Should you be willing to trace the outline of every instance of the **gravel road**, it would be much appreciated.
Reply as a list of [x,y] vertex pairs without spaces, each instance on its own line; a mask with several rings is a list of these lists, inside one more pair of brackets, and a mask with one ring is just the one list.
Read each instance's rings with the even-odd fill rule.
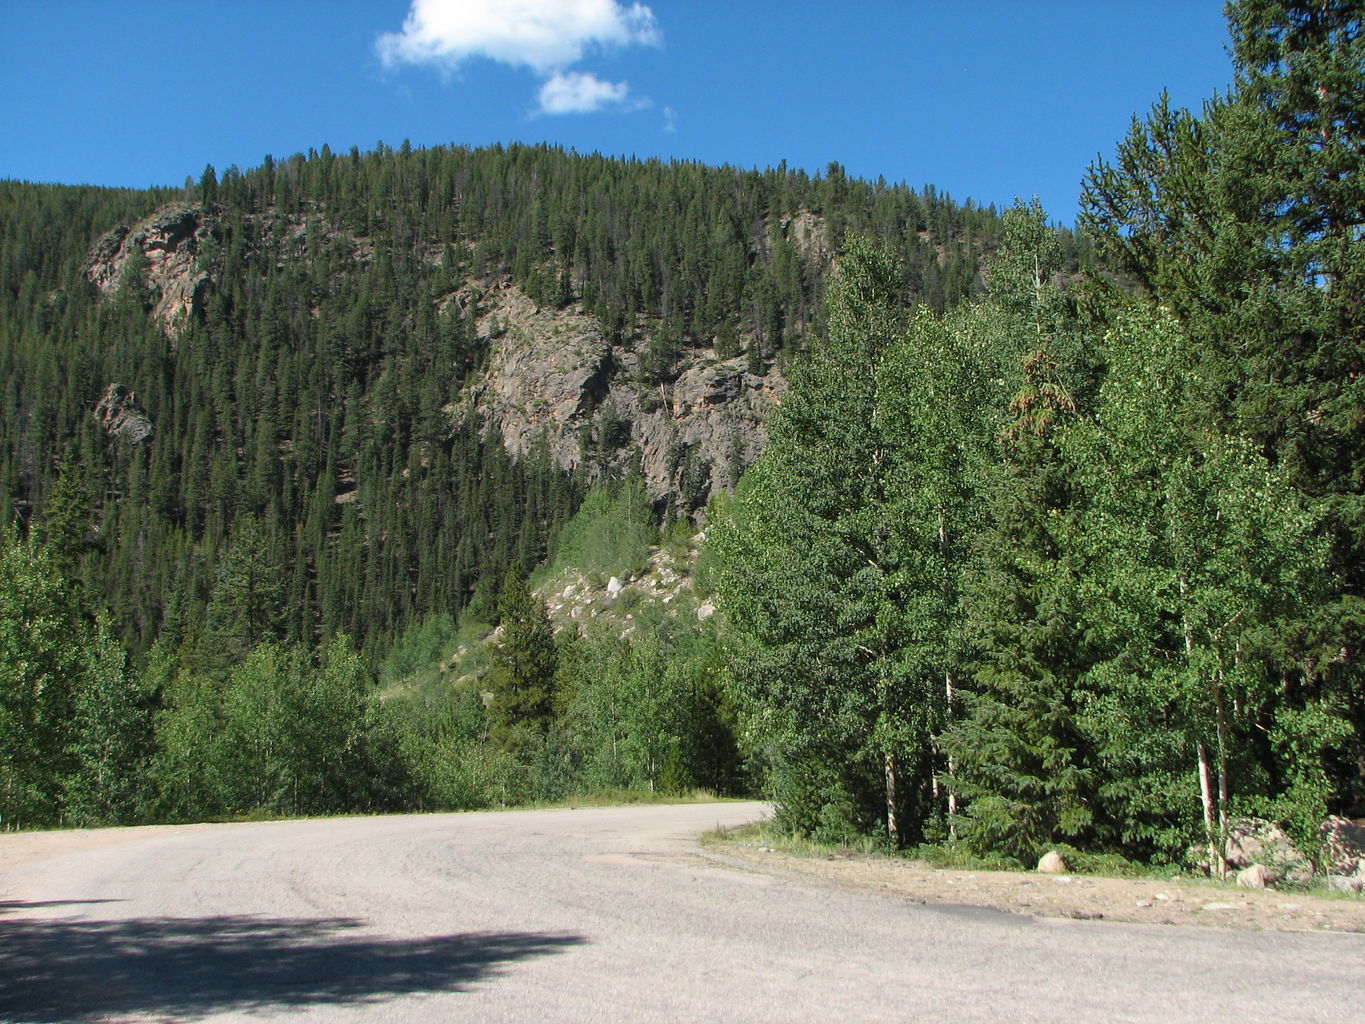
[[760,817],[763,804],[732,803],[389,817],[0,835],[0,1020],[12,1022],[307,1020],[311,1022],[682,1021],[1335,1021],[1356,1019],[1365,990],[1365,935],[1247,932],[1033,918],[966,906],[927,906],[810,877],[771,874],[752,864],[700,852],[694,839],[703,829]]

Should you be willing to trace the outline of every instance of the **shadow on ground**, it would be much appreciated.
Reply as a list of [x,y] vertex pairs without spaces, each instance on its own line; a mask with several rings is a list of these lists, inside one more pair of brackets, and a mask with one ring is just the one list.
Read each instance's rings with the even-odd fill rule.
[[351,918],[277,919],[248,916],[226,916],[191,919],[152,918],[102,921],[14,917],[35,905],[9,902],[0,905],[0,1021],[42,1024],[134,1016],[186,1019],[232,1010],[249,1011],[272,1007],[368,1003],[414,993],[457,992],[519,960],[557,953],[586,940],[578,935],[523,932],[477,932],[400,940],[360,933],[364,922]]

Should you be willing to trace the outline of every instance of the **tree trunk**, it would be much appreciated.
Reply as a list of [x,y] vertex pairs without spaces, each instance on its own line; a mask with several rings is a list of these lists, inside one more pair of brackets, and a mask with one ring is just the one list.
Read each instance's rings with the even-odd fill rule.
[[894,754],[887,752],[884,762],[887,823],[888,836],[893,847],[899,848],[901,844],[901,836],[897,814],[898,790],[898,773]]
[[1219,849],[1223,849],[1228,833],[1229,773],[1228,766],[1228,727],[1223,689],[1221,681],[1214,687],[1217,739],[1217,818],[1219,833]]
[[[947,772],[948,780],[945,786],[947,797],[947,816],[950,839],[957,839],[956,825],[957,803],[951,780],[954,772],[954,758],[950,752],[947,757]],[[953,707],[955,695],[955,689],[953,676],[951,672],[945,672],[946,705],[948,724],[954,720],[954,714]]]
[[1197,741],[1197,750],[1199,777],[1207,846],[1210,858],[1210,872],[1220,878],[1226,875],[1226,865],[1221,852],[1218,839],[1219,831],[1217,826],[1210,766],[1207,749],[1203,741]]

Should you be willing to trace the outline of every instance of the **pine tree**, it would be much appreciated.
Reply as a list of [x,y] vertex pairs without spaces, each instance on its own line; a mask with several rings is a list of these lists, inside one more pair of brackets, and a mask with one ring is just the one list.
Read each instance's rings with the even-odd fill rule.
[[553,630],[544,603],[531,592],[524,573],[515,567],[505,579],[497,605],[501,636],[489,649],[490,669],[487,683],[493,695],[489,710],[492,738],[514,752],[529,751],[548,728],[554,709],[554,684],[557,656]]
[[1070,562],[1066,530],[1078,512],[1070,468],[1056,446],[1055,436],[1076,413],[1075,402],[1058,378],[1056,364],[1041,350],[1024,359],[1024,386],[1011,402],[1012,423],[999,436],[1001,461],[988,487],[990,525],[977,543],[978,556],[966,580],[963,607],[973,632],[974,672],[963,688],[964,714],[944,736],[944,745],[955,761],[950,783],[966,803],[959,834],[982,852],[1004,853],[1028,862],[1050,845],[1065,842],[1084,846],[1091,823],[1094,783],[1089,743],[1077,722],[1079,680],[1086,667],[1083,616],[1074,599],[1076,566]]

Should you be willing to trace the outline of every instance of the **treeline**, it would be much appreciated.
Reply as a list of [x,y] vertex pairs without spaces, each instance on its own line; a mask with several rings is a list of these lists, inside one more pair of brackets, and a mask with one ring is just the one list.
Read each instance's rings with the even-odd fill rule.
[[[505,270],[537,300],[554,306],[578,299],[619,339],[634,332],[638,316],[659,317],[665,334],[678,348],[716,345],[725,358],[747,349],[758,366],[802,337],[819,316],[824,262],[849,230],[878,237],[896,252],[906,295],[940,309],[970,294],[978,283],[979,255],[999,241],[999,218],[994,208],[955,203],[947,194],[849,178],[836,162],[818,177],[782,166],[763,171],[708,167],[699,163],[583,156],[548,146],[413,149],[406,143],[396,151],[380,143],[373,152],[336,155],[326,148],[241,172],[207,170],[194,192],[200,199],[246,212],[274,211],[302,216],[321,208],[343,230],[374,240],[396,259],[425,257],[432,246],[454,245],[453,257],[474,277]],[[790,222],[803,214],[815,216],[809,238]],[[1082,245],[1067,234],[1072,261],[1082,259]]]
[[851,245],[831,294],[828,341],[798,375],[774,422],[769,447],[730,501],[714,505],[717,584],[730,629],[730,672],[748,748],[760,754],[788,826],[835,839],[875,833],[896,844],[957,839],[979,852],[1031,860],[1054,845],[1220,868],[1229,822],[1243,814],[1280,820],[1312,850],[1322,816],[1365,808],[1365,678],[1359,658],[1365,564],[1362,267],[1365,54],[1358,4],[1247,2],[1230,5],[1237,87],[1196,115],[1160,104],[1135,124],[1114,161],[1093,167],[1085,184],[1086,223],[1146,294],[1126,296],[1103,285],[1060,287],[1058,250],[1036,205],[1011,211],[983,301],[942,314],[901,302],[895,256],[875,245]]

